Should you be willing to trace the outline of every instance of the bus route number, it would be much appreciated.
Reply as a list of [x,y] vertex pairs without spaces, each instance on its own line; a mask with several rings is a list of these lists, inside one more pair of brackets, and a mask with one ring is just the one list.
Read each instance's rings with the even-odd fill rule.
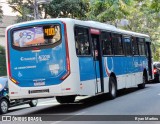
[[51,27],[52,28],[48,28],[44,29],[44,32],[46,36],[54,36],[56,32],[55,33],[55,29]]

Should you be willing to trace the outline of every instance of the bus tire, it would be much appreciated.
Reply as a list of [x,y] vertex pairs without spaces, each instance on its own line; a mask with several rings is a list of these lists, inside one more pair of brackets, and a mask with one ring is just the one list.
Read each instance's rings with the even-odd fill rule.
[[7,113],[9,108],[9,102],[4,98],[3,97],[0,101],[0,113],[3,114]]
[[62,104],[65,103],[74,103],[76,95],[75,97],[75,95],[71,95],[69,96],[56,96],[57,103],[58,102]]
[[117,88],[116,81],[114,77],[110,77],[109,80],[109,98],[111,99],[115,99],[117,95]]
[[147,77],[144,73],[143,76],[143,83],[138,85],[139,90],[140,89],[144,89],[145,87],[146,82],[147,84]]
[[36,107],[38,103],[38,100],[36,99],[32,100],[29,102],[30,107]]

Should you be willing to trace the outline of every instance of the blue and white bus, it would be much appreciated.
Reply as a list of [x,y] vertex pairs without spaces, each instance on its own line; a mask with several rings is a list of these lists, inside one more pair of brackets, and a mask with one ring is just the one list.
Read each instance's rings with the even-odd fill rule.
[[110,98],[115,98],[116,96],[117,90],[137,86],[140,88],[144,88],[146,82],[152,78],[152,58],[150,44],[151,46],[150,37],[147,35],[119,29],[114,26],[93,21],[83,21],[66,18],[61,19],[53,19],[39,20],[21,23],[10,26],[6,29],[7,49],[6,48],[8,78],[10,99],[33,98],[42,98],[55,96],[58,102],[65,103],[74,102],[76,96],[83,95],[87,95],[92,96],[104,93],[109,93]]

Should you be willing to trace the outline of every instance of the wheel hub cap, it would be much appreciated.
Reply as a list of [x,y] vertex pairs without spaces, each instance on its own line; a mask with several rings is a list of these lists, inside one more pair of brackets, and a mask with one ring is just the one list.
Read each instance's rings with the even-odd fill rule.
[[1,108],[3,112],[6,112],[8,108],[7,104],[4,100],[1,104]]

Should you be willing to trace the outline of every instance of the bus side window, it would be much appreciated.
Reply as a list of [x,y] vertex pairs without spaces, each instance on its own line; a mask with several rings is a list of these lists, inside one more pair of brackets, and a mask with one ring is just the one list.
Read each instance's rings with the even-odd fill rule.
[[123,50],[125,50],[125,54],[128,56],[131,56],[132,54],[131,44],[131,40],[130,37],[125,37],[124,35],[123,40],[125,49]]
[[117,34],[113,33],[112,36],[112,44],[115,56],[116,55],[123,55],[123,50],[122,37],[120,34]]
[[137,38],[136,37],[132,37],[132,54],[135,55],[139,55],[138,47]]
[[75,39],[76,51],[77,55],[90,55],[90,49],[89,38],[89,34],[88,36],[89,32],[88,29],[83,27],[75,27]]
[[102,32],[101,36],[102,42],[103,47],[102,45],[103,51],[103,55],[112,55],[113,54],[112,51],[111,38],[111,34],[108,32]]

